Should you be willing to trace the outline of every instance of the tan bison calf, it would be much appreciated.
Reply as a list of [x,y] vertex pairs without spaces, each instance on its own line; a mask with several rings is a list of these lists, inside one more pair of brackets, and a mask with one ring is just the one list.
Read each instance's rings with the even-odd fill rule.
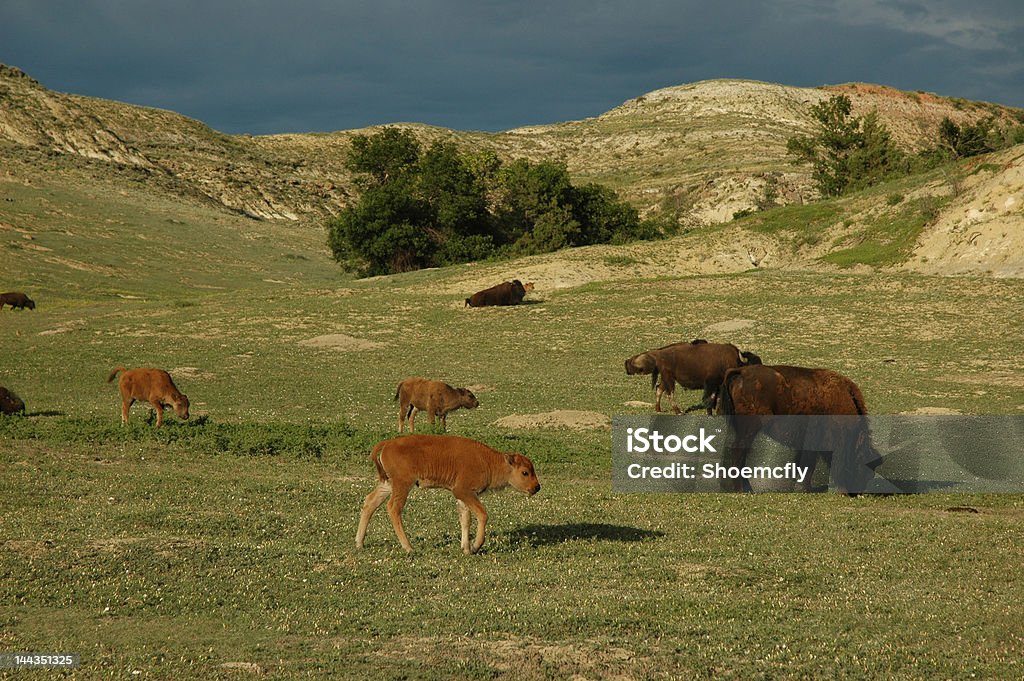
[[148,401],[155,409],[157,414],[157,428],[163,425],[163,407],[172,407],[180,419],[189,419],[189,399],[179,391],[167,371],[154,368],[140,368],[128,370],[124,367],[118,367],[109,374],[107,382],[112,382],[119,372],[122,372],[118,384],[122,400],[122,422],[127,425],[129,416],[129,409],[136,400]]
[[[357,548],[362,548],[368,524],[374,512],[387,500],[387,506],[396,535],[406,552],[412,552],[412,547],[402,525],[401,514],[413,485],[425,488],[438,487],[450,490],[457,500],[460,521],[462,550],[467,555],[478,551],[484,542],[487,513],[478,496],[487,491],[501,489],[509,485],[532,496],[541,489],[531,460],[517,453],[503,453],[477,441],[461,437],[441,435],[408,435],[379,442],[370,453],[378,474],[378,485],[364,500],[355,541]],[[472,547],[469,541],[470,511],[477,517],[477,531]]]
[[414,432],[414,417],[418,410],[427,411],[429,418],[429,422],[433,425],[438,417],[445,431],[447,414],[459,408],[473,409],[480,404],[472,392],[464,388],[455,388],[441,381],[431,380],[418,377],[411,377],[405,379],[398,384],[394,398],[400,401],[399,432],[403,432],[405,419],[409,418],[409,431]]

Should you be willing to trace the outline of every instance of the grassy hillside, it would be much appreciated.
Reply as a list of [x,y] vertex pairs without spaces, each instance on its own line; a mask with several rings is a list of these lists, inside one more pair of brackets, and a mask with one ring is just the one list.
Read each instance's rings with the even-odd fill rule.
[[[405,126],[426,143],[446,139],[477,149],[492,149],[504,158],[563,159],[578,182],[596,181],[612,186],[642,210],[671,208],[689,225],[727,222],[735,211],[754,207],[768,172],[777,177],[782,202],[798,203],[815,195],[807,170],[789,165],[785,141],[812,128],[809,107],[840,90],[852,99],[855,116],[875,110],[903,148],[915,150],[934,145],[940,120],[947,116],[961,125],[990,117],[1020,124],[1024,113],[1012,108],[864,85],[800,88],[751,81],[717,80],[667,88],[639,96],[598,117],[493,134],[456,131],[415,124]],[[172,112],[52,91],[15,67],[0,65],[0,138],[4,156],[51,168],[88,164],[92,172],[145,186],[151,193],[200,198],[227,211],[256,218],[293,222],[309,227],[350,204],[358,190],[344,164],[352,135],[369,130],[261,136],[230,136]]]

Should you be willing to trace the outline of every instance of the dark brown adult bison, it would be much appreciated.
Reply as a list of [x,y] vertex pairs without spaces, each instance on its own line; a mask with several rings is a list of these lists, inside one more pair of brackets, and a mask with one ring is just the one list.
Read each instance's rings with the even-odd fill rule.
[[625,361],[626,374],[652,374],[651,384],[656,393],[655,412],[661,412],[661,395],[668,394],[675,413],[680,413],[674,394],[676,383],[685,389],[704,389],[701,403],[688,408],[687,413],[704,407],[709,415],[713,412],[722,380],[729,369],[761,363],[759,356],[749,352],[742,352],[733,344],[709,343],[701,338],[689,342],[675,343],[635,355]]
[[0,311],[6,305],[10,305],[12,309],[22,309],[27,308],[33,311],[36,306],[35,302],[29,298],[25,293],[18,291],[0,293]]
[[18,413],[25,414],[25,405],[21,398],[12,391],[4,387],[0,386],[0,413],[6,415],[10,415]]
[[528,282],[524,285],[519,279],[509,282],[507,281],[487,289],[480,291],[465,299],[465,306],[474,307],[515,305],[521,303],[526,293],[534,289],[534,282]]
[[[787,366],[754,365],[728,370],[722,383],[717,413],[728,416],[733,439],[726,453],[726,463],[730,466],[744,466],[753,440],[761,432],[785,446],[798,450],[798,465],[809,467],[804,479],[805,491],[810,489],[811,479],[819,454],[830,460],[833,483],[842,492],[861,491],[874,475],[874,470],[881,462],[881,457],[872,445],[864,397],[856,384],[844,375],[828,369]],[[737,479],[724,486],[735,490],[750,489],[749,480]],[[778,418],[794,416],[822,417],[811,419]]]
[[414,432],[414,418],[418,410],[426,411],[432,426],[439,417],[442,427],[445,431],[447,414],[459,408],[473,409],[480,404],[474,394],[466,388],[455,388],[441,381],[426,379],[419,377],[411,377],[405,379],[398,384],[394,398],[400,401],[399,432],[403,432],[405,419],[409,418],[409,431]]
[[154,368],[140,368],[128,370],[124,367],[118,367],[109,374],[107,382],[112,382],[119,372],[122,372],[118,384],[122,400],[122,422],[127,425],[130,407],[137,400],[149,402],[157,412],[157,428],[163,425],[163,407],[172,407],[179,418],[188,420],[190,403],[186,395],[179,391],[167,371]]

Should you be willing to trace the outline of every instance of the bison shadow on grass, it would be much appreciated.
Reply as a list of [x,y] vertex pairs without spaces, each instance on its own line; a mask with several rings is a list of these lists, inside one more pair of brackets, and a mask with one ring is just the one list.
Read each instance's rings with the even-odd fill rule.
[[636,542],[663,537],[665,532],[646,530],[633,527],[613,525],[604,523],[568,523],[556,525],[530,525],[507,533],[510,544],[534,547],[577,541],[590,541],[595,540],[625,542]]

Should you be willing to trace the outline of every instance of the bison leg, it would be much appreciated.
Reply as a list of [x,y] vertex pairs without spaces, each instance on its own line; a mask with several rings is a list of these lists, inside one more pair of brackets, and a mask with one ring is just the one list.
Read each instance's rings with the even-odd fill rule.
[[[742,468],[745,464],[753,441],[760,429],[744,422],[750,417],[741,417],[734,425],[734,438],[726,452],[726,466]],[[720,484],[724,491],[749,492],[753,491],[748,478],[742,478],[736,479],[726,478],[721,480]]]
[[129,397],[125,396],[122,400],[122,423],[127,425],[129,418],[129,411],[135,400]]
[[412,486],[408,484],[396,485],[392,480],[392,493],[387,502],[388,511],[396,534],[402,546],[407,553],[411,553],[413,549],[405,532],[402,521],[401,514]]
[[157,421],[156,426],[160,428],[163,424],[163,405],[158,401],[152,404],[156,411],[157,417]]
[[409,400],[403,395],[400,402],[399,423],[399,433],[403,432],[405,422],[406,418],[409,418],[414,409]]
[[446,422],[447,413],[441,413],[440,416],[440,421],[443,433],[444,431],[445,433],[447,429]]
[[371,518],[375,511],[381,506],[391,493],[391,484],[388,482],[382,482],[365,498],[355,539],[357,548],[362,548],[367,528]]
[[469,529],[470,517],[471,513],[468,506],[461,500],[457,499],[457,504],[459,516],[461,536],[461,547],[464,553],[469,554],[470,550]]
[[655,394],[656,394],[655,405],[655,411],[659,413],[662,411],[661,406],[661,400],[663,392],[663,388],[660,384],[656,389]]
[[680,408],[677,403],[675,395],[673,391],[668,393],[672,407],[674,413],[678,415],[678,414],[682,413]]
[[[484,507],[474,492],[465,490],[453,489],[453,493],[459,501],[463,503],[467,507],[467,514],[464,535],[465,540],[462,545],[463,551],[466,555],[477,552],[482,546],[484,542],[487,517],[487,513]],[[468,541],[468,511],[472,511],[477,519],[477,527],[475,540],[470,548]]]

